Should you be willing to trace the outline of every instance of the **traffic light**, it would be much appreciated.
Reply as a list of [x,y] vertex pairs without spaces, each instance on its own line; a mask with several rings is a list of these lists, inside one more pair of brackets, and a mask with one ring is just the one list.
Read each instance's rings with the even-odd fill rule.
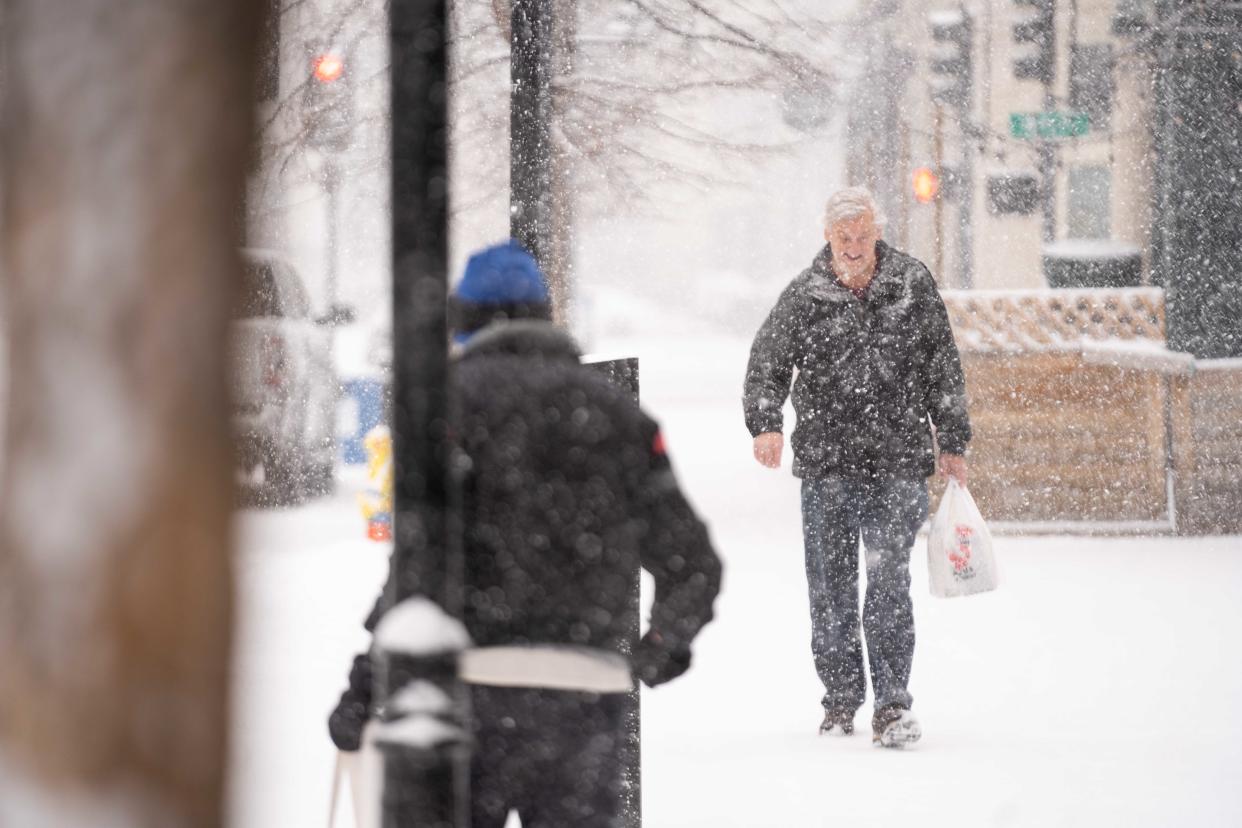
[[928,14],[928,22],[933,43],[930,65],[932,98],[938,103],[968,109],[971,97],[972,77],[972,19],[962,10],[932,12]]
[[1015,5],[1029,7],[1033,12],[1014,24],[1012,28],[1013,40],[1018,47],[1024,47],[1016,51],[1013,67],[1015,79],[1037,80],[1048,86],[1053,82],[1056,55],[1055,46],[1055,10],[1056,0],[1013,0]]
[[352,92],[346,60],[340,53],[330,50],[325,50],[311,58],[303,99],[302,114],[307,144],[320,149],[339,151],[346,149],[352,140]]
[[927,167],[921,167],[914,170],[912,181],[914,197],[918,202],[926,204],[935,200],[940,191],[940,177],[935,171]]
[[340,56],[333,53],[327,53],[317,56],[312,62],[312,73],[315,81],[325,85],[334,83],[342,78],[344,71],[344,63]]

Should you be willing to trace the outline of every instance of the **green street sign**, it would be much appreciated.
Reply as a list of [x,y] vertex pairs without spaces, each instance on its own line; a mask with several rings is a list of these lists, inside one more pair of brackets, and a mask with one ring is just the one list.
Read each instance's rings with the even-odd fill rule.
[[1010,132],[1013,137],[1021,139],[1054,139],[1079,137],[1087,134],[1090,129],[1090,119],[1086,113],[1041,112],[1037,113],[1010,113]]

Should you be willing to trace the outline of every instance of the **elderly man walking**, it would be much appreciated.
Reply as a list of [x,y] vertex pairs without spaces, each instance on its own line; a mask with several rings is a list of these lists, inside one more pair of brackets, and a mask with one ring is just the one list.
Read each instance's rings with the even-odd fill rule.
[[[828,199],[824,220],[826,245],[784,291],[754,339],[745,380],[744,410],[756,460],[768,468],[779,468],[784,441],[782,407],[791,389],[797,421],[792,435],[794,475],[802,479],[801,500],[815,667],[825,687],[822,733],[850,735],[866,694],[862,639],[864,635],[874,697],[873,742],[890,748],[917,742],[921,734],[908,689],[915,640],[908,561],[917,530],[927,515],[927,477],[936,470],[934,443],[938,444],[940,473],[966,482],[965,450],[971,434],[959,357],[943,302],[925,265],[880,240],[884,218],[867,189],[848,187]],[[860,623],[858,581],[860,537],[865,553],[867,582]]]

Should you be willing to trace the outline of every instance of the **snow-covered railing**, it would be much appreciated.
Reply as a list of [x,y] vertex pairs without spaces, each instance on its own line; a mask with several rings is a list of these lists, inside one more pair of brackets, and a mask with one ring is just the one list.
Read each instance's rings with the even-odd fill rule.
[[1020,352],[1078,348],[1080,342],[1110,340],[1163,342],[1165,337],[1164,291],[1159,288],[1114,288],[970,291],[944,291],[942,295],[960,347],[964,350]]

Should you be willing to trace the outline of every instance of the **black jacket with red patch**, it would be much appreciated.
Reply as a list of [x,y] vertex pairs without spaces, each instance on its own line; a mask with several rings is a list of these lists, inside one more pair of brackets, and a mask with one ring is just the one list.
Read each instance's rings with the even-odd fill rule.
[[712,605],[720,586],[721,566],[704,526],[680,491],[656,423],[620,388],[600,373],[582,364],[575,342],[552,323],[516,321],[492,325],[475,335],[463,349],[453,367],[456,439],[466,463],[463,484],[465,571],[464,622],[476,646],[562,643],[628,652],[628,638],[637,627],[634,575],[640,565],[653,575],[655,590],[649,625],[672,647],[684,647],[712,617]]
[[[658,426],[627,393],[596,370],[582,365],[574,340],[550,323],[525,320],[492,324],[475,335],[462,350],[452,369],[452,419],[459,454],[452,466],[461,477],[464,573],[462,618],[475,646],[576,645],[630,654],[634,673],[651,686],[671,679],[689,667],[691,641],[711,617],[721,581],[721,565],[704,527],[683,495],[673,473]],[[354,659],[349,685],[328,720],[331,737],[341,750],[357,750],[372,702],[372,665],[367,654]],[[638,619],[637,572],[640,565],[652,575],[655,587],[648,633],[631,654]],[[382,594],[365,625],[373,631],[385,607]]]

